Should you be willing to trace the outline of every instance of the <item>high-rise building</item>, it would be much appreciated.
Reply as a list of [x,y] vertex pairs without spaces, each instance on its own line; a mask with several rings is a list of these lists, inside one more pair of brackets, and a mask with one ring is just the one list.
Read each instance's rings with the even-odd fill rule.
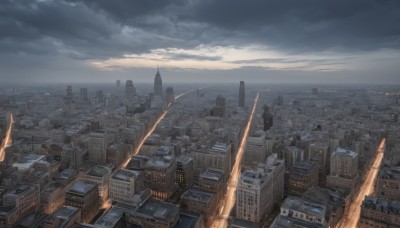
[[166,90],[166,99],[168,103],[172,103],[173,102],[175,98],[174,91],[172,87],[167,87]]
[[245,105],[245,85],[244,81],[240,81],[239,94],[239,107],[244,107]]
[[75,207],[81,209],[81,218],[84,223],[88,223],[95,217],[99,210],[99,204],[100,200],[97,186],[94,184],[87,183],[79,181],[72,186],[72,187],[67,190],[65,200],[65,205]]
[[253,133],[253,134],[248,136],[246,143],[244,158],[244,164],[245,168],[251,169],[255,167],[258,163],[263,162],[265,161],[267,153],[266,149],[265,132],[262,130],[258,130]]
[[106,164],[107,154],[107,149],[108,145],[112,142],[112,135],[107,132],[103,130],[96,130],[98,131],[93,131],[90,133],[89,146],[89,151],[88,149],[89,157],[89,161],[92,162],[99,164]]
[[331,156],[330,161],[330,175],[327,176],[327,186],[347,188],[346,189],[354,190],[360,182],[360,177],[358,174],[358,153],[353,151],[341,148],[337,148]]
[[266,131],[270,129],[273,125],[273,116],[269,111],[269,106],[265,105],[264,106],[264,111],[262,117],[263,117],[264,131]]
[[176,164],[175,159],[168,156],[164,157],[165,158],[160,158],[154,157],[148,160],[145,166],[144,173],[145,171],[145,185],[151,189],[151,193],[154,199],[165,200],[172,196],[175,192],[179,186],[175,183],[176,175]]
[[111,169],[105,166],[95,166],[90,169],[84,174],[81,176],[80,180],[87,182],[96,184],[98,186],[98,190],[100,198],[101,198],[102,202],[106,202],[108,200],[109,194],[109,183],[111,175]]
[[353,151],[341,148],[337,148],[335,152],[331,155],[330,166],[330,175],[335,175],[348,178],[352,178],[356,176],[358,171],[358,153],[357,153]]
[[213,110],[213,116],[223,117],[225,114],[225,101],[226,101],[225,97],[224,97],[220,95],[218,95],[216,99],[216,104]]
[[324,143],[321,142],[317,143],[312,143],[309,148],[309,150],[310,160],[314,160],[318,162],[319,166],[319,182],[320,186],[325,186],[326,179],[329,169],[330,155],[329,157],[330,152],[329,143]]
[[114,201],[120,202],[124,202],[132,200],[132,196],[137,192],[143,188],[144,188],[144,172],[140,170],[136,170],[120,169],[114,173],[110,181],[110,198]]
[[80,100],[85,102],[88,101],[88,92],[87,88],[81,88],[80,91]]
[[119,88],[121,84],[121,81],[120,80],[116,80],[116,87]]
[[200,174],[205,170],[209,168],[219,170],[223,172],[225,180],[226,181],[230,175],[231,167],[231,146],[226,144],[220,143],[216,143],[210,148],[201,148],[197,150],[191,152],[191,155],[194,159],[195,173],[194,171],[195,181],[198,181]]
[[318,185],[318,178],[319,172],[318,163],[315,161],[299,161],[294,164],[294,167],[290,170],[289,177],[289,182],[288,193],[292,195],[301,196],[310,188],[314,186]]
[[215,198],[215,194],[207,192],[193,188],[189,188],[187,191],[185,191],[181,197],[181,205],[185,205],[185,209],[191,212],[201,214],[205,216],[207,221],[207,223],[211,216],[213,216],[216,209],[217,202]]
[[273,204],[273,180],[272,173],[267,170],[261,169],[257,169],[255,170],[247,170],[242,173],[239,179],[236,194],[236,218],[253,222],[260,222],[263,217],[272,210]]
[[163,97],[163,96],[162,79],[160,73],[159,74],[159,69],[157,69],[157,72],[155,76],[154,83],[154,96],[156,96]]
[[128,100],[129,99],[133,98],[136,94],[136,89],[134,85],[133,84],[132,80],[128,80],[126,81],[125,92],[125,96]]
[[100,103],[104,103],[104,94],[102,90],[98,90],[96,93],[96,97],[97,103],[102,104]]
[[194,165],[193,158],[186,155],[182,155],[176,158],[177,165],[176,174],[176,181],[178,184],[180,188],[185,189],[191,187],[193,183],[193,179]]

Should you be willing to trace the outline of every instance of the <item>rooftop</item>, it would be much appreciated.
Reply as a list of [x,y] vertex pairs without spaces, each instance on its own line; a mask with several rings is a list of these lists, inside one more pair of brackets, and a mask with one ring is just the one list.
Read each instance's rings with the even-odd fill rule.
[[306,161],[299,161],[295,162],[293,169],[293,170],[303,172],[308,172],[312,170],[316,167],[318,166],[318,165],[317,161],[314,161],[308,160]]
[[98,177],[103,177],[105,174],[110,173],[111,173],[111,171],[108,167],[100,166],[94,166],[94,167],[87,171],[86,174],[86,175]]
[[80,209],[73,207],[67,206],[63,206],[61,207],[52,214],[62,220],[67,220],[73,217]]
[[358,156],[358,153],[351,150],[350,150],[343,148],[339,148],[341,147],[337,148],[333,154],[333,155],[348,156],[354,158]]
[[125,169],[121,169],[114,173],[114,176],[113,174],[112,179],[115,179],[124,181],[128,181],[131,179],[129,178],[135,177],[141,174],[143,172],[139,170],[131,170]]
[[186,155],[182,155],[176,158],[177,163],[186,164],[187,164],[192,161],[193,161],[193,158],[189,156]]
[[190,212],[182,211],[181,209],[180,216],[178,223],[173,227],[176,228],[195,228],[199,222],[200,218],[201,220],[201,215]]
[[136,214],[140,216],[141,215],[166,221],[170,221],[174,219],[174,218],[179,212],[179,207],[176,205],[160,201],[154,200],[149,200],[148,202],[134,212]]
[[216,181],[221,181],[219,180],[223,179],[223,175],[224,176],[223,172],[216,170],[210,169],[206,169],[205,171],[200,174],[200,178],[209,179]]
[[324,206],[314,203],[308,201],[303,198],[291,196],[289,196],[284,202],[281,208],[282,209],[289,209],[294,211],[298,211],[306,214],[315,216],[323,218],[325,217],[325,210],[326,210],[325,206]]
[[400,166],[393,166],[389,167],[382,167],[379,172],[379,178],[382,179],[399,180],[400,180]]
[[400,202],[398,201],[389,201],[384,199],[380,199],[375,197],[370,196],[366,196],[363,201],[362,206],[363,208],[372,209],[372,210],[388,214],[393,214],[400,215]]
[[94,225],[97,227],[111,227],[109,228],[115,227],[117,223],[121,220],[125,211],[123,208],[117,207],[111,207],[111,209],[104,214],[96,221]]
[[79,181],[75,183],[71,188],[67,190],[67,193],[74,193],[82,195],[85,195],[93,189],[93,188],[97,187],[96,185],[89,183],[81,181]]
[[285,228],[300,227],[317,228],[321,228],[325,227],[323,224],[313,223],[305,221],[291,217],[287,217],[279,215],[275,218],[275,219],[273,223],[270,227],[273,228]]
[[214,194],[202,191],[197,189],[191,188],[190,188],[180,197],[183,199],[194,200],[208,203],[213,198]]

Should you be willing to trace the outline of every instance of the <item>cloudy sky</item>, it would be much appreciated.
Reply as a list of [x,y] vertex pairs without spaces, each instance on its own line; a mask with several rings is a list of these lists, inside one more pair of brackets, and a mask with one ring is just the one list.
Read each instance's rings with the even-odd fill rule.
[[335,1],[313,0],[135,0],[0,0],[0,81],[6,83],[96,81],[100,82],[130,79],[136,82],[152,82],[158,64],[164,81],[207,81],[212,82],[240,80],[271,83],[280,82],[343,83],[374,83],[387,84],[400,83],[400,0],[339,0]]

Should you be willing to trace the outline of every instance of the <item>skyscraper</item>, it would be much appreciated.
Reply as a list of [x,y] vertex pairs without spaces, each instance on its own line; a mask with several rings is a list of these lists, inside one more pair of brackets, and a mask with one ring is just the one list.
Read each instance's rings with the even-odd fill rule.
[[81,88],[80,91],[80,100],[82,101],[86,101],[84,102],[88,101],[88,97],[87,92],[88,92],[87,88]]
[[266,105],[264,105],[263,119],[264,125],[264,131],[266,131],[270,129],[273,125],[273,117],[271,113],[269,113],[269,107]]
[[157,72],[155,76],[154,83],[154,94],[155,96],[159,96],[161,97],[163,96],[162,81],[161,76],[158,69],[157,68]]
[[132,80],[127,80],[126,82],[125,93],[125,97],[128,99],[133,98],[136,94],[136,89],[133,84]]
[[217,116],[222,117],[225,115],[225,97],[224,97],[220,95],[218,95],[216,99],[216,105],[213,110],[213,116]]
[[121,81],[120,80],[116,80],[116,87],[118,87],[119,88],[121,84]]
[[239,94],[239,107],[244,107],[245,103],[245,86],[244,81],[240,81]]
[[172,103],[173,102],[175,98],[174,91],[172,87],[167,87],[166,90],[166,99],[168,103]]

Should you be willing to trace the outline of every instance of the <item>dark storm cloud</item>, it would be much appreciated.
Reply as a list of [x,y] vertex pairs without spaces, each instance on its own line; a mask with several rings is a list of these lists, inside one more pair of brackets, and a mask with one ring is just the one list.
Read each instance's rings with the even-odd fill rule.
[[319,51],[332,49],[343,51],[373,50],[381,48],[391,48],[400,49],[400,0],[348,0],[328,1],[314,0],[300,1],[296,0],[274,1],[208,0],[202,0],[193,5],[191,11],[181,17],[185,20],[191,20],[211,24],[221,29],[230,30],[236,36],[251,42],[257,42],[288,51]]
[[102,59],[132,53],[143,53],[155,48],[175,47],[180,48],[192,48],[201,44],[229,46],[252,44],[261,44],[286,52],[316,52],[328,50],[343,51],[357,51],[374,50],[382,48],[400,49],[400,0],[372,0],[330,1],[312,0],[304,1],[292,0],[280,1],[252,0],[248,1],[236,0],[140,0],[118,0],[114,1],[104,0],[71,0],[43,1],[3,0],[0,4],[0,50],[4,53],[13,53],[24,52],[36,54],[63,54],[75,58]]

